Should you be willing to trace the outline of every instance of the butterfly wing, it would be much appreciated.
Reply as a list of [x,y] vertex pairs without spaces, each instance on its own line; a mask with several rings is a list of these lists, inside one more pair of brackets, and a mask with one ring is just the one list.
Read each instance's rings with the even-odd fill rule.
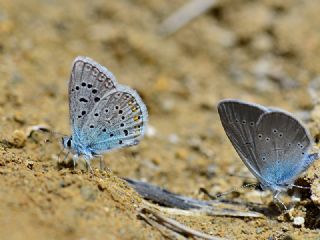
[[146,107],[138,94],[132,89],[122,85],[118,85],[115,91],[107,93],[99,102],[89,114],[88,120],[83,127],[83,131],[87,135],[88,148],[95,154],[101,154],[110,150],[127,146],[136,145],[144,134],[147,122],[148,115]]
[[308,132],[299,121],[289,114],[281,111],[273,111],[263,114],[260,118],[257,125],[257,131],[254,136],[256,144],[256,154],[258,166],[263,177],[267,184],[271,184],[271,188],[278,186],[285,186],[289,184],[303,171],[313,162],[309,160],[308,151],[311,145],[311,139]]
[[255,133],[256,135],[256,125],[260,116],[266,112],[268,112],[268,109],[262,106],[247,103],[236,100],[222,100],[218,105],[218,110],[220,117],[221,122],[228,137],[234,147],[242,160],[251,172],[261,181],[260,169],[257,161],[256,154],[256,148],[254,138]]
[[74,60],[69,83],[69,107],[70,119],[74,140],[79,142],[83,137],[80,131],[83,127],[88,118],[89,113],[90,113],[98,101],[109,92],[115,91],[117,82],[114,76],[110,71],[93,60],[87,57],[78,57]]

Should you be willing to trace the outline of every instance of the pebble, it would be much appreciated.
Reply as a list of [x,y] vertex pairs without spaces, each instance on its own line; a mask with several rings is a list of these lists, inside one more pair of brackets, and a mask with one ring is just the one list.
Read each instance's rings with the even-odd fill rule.
[[28,159],[25,163],[26,167],[30,169],[31,171],[33,169],[34,163],[33,161],[29,160]]
[[146,130],[146,136],[150,138],[155,137],[157,135],[157,131],[154,126],[149,125]]
[[305,221],[304,217],[295,217],[293,221],[293,225],[296,226],[302,226],[303,225]]
[[19,130],[14,130],[14,131],[12,135],[9,140],[9,143],[13,145],[14,147],[21,148],[25,146],[26,138],[25,133],[23,131]]

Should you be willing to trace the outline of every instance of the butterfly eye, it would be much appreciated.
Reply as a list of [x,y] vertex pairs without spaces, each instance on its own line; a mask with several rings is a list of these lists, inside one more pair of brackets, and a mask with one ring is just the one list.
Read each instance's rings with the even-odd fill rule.
[[261,139],[262,139],[262,134],[258,134],[258,138]]
[[250,126],[254,126],[254,122],[250,122]]
[[246,124],[246,120],[244,120],[243,119],[242,124]]
[[277,129],[273,129],[273,133],[277,133],[278,132]]
[[70,149],[71,145],[71,139],[68,139],[67,143],[67,147],[69,147]]

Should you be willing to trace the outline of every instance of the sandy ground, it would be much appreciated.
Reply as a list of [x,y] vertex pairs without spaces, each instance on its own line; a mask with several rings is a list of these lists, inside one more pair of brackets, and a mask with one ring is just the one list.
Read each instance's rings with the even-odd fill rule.
[[[270,106],[277,106],[293,113],[305,122],[315,140],[315,150],[320,138],[320,82],[319,78],[320,60],[320,1],[278,0],[247,1],[243,0],[227,0],[167,38],[159,35],[159,24],[187,1],[180,0],[116,0],[69,1],[55,0],[1,0],[0,5],[0,73],[0,239],[164,239],[163,234],[136,217],[142,200],[119,176],[145,180],[178,193],[202,199],[207,198],[198,191],[201,187],[205,188],[213,195],[239,187],[252,177],[233,149],[222,128],[216,109],[217,102],[224,98],[237,98]],[[148,107],[150,118],[149,124],[155,132],[144,138],[138,146],[109,153],[103,158],[113,173],[96,170],[92,176],[80,165],[75,171],[58,162],[57,156],[61,149],[59,136],[54,137],[39,133],[34,134],[32,138],[26,138],[25,133],[30,126],[44,124],[59,133],[70,134],[68,107],[67,84],[73,59],[79,55],[89,56],[109,68],[120,82],[138,90]],[[320,217],[320,192],[319,187],[320,163],[316,162],[297,182],[312,187],[312,191],[304,190],[293,194],[300,198],[291,214],[291,218],[278,214],[258,219],[227,217],[192,217],[170,216],[186,225],[206,233],[229,239],[319,239]],[[271,194],[246,189],[224,197],[234,200],[259,203],[275,212]],[[304,217],[304,224],[295,226],[292,220],[296,217]],[[293,202],[292,197],[284,195],[283,199],[288,204]],[[93,167],[98,168],[99,162],[94,160]]]

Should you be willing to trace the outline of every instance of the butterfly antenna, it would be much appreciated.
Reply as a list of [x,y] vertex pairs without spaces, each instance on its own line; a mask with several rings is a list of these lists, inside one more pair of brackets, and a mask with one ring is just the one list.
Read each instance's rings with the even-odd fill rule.
[[231,190],[221,193],[215,195],[211,195],[206,189],[202,188],[200,190],[204,193],[210,198],[212,199],[216,199],[221,198],[221,197],[237,191],[240,189],[246,188],[250,188],[254,189],[258,186],[260,185],[257,183],[250,183],[248,184],[242,185],[241,187],[233,188]]

